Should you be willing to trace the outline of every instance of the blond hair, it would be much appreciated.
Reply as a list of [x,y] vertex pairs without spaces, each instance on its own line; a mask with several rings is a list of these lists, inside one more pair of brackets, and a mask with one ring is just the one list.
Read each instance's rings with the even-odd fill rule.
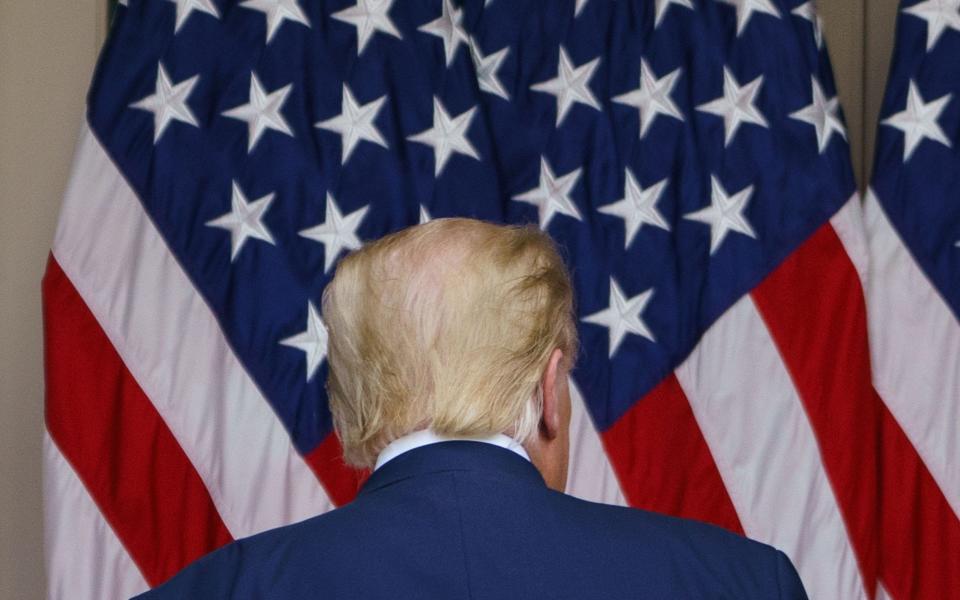
[[438,219],[391,234],[365,246],[342,259],[323,297],[323,317],[329,333],[327,390],[335,428],[340,437],[347,463],[370,468],[379,452],[392,440],[419,429],[429,428],[441,435],[470,437],[506,433],[523,443],[538,430],[542,409],[538,385],[553,349],[561,348],[569,367],[577,347],[571,282],[563,262],[549,236],[534,227],[506,226],[462,218]]

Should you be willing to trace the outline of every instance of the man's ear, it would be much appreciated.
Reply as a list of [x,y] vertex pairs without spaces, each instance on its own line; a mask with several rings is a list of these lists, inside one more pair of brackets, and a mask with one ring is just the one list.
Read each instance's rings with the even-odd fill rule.
[[541,377],[540,386],[542,393],[542,416],[540,426],[542,436],[551,441],[558,435],[561,422],[559,390],[559,379],[562,375],[560,371],[564,353],[557,347],[551,354],[546,367]]

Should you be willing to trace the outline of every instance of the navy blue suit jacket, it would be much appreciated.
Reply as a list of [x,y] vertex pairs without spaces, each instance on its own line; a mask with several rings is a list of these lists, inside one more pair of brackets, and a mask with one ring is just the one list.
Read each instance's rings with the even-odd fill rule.
[[330,513],[238,541],[193,563],[167,583],[143,595],[141,599],[391,599],[571,599],[806,599],[800,580],[786,556],[775,549],[712,526],[637,510],[586,502],[548,489],[538,471],[528,462],[511,451],[478,442],[445,442],[410,450],[375,471],[352,503]]

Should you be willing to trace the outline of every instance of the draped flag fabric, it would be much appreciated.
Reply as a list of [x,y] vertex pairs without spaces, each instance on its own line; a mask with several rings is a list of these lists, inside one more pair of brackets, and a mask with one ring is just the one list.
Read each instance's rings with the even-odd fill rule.
[[879,502],[888,509],[878,529],[885,554],[881,578],[890,594],[897,598],[960,598],[960,319],[960,0],[901,2],[891,68],[881,112],[872,182],[865,201],[865,223],[868,237],[869,265],[866,289],[875,386],[885,405],[882,449],[887,475]]
[[[956,194],[935,186],[956,171],[956,146],[929,127],[905,135],[913,156],[903,162],[896,111],[945,109],[941,123],[956,138],[959,107],[940,101],[960,79],[936,53],[957,55],[960,35],[946,27],[937,47],[896,66],[876,190],[885,212],[866,239],[844,127],[813,4],[793,0],[132,0],[119,9],[96,73],[44,284],[47,379],[45,474],[47,565],[51,598],[123,598],[163,582],[196,558],[230,541],[327,511],[350,500],[363,477],[343,466],[324,391],[326,334],[318,302],[340,256],[367,240],[431,218],[463,216],[542,227],[558,241],[574,275],[582,351],[577,367],[570,493],[707,521],[780,547],[792,558],[812,598],[947,598],[958,590],[957,374],[956,259]],[[873,390],[864,288],[869,290],[874,359],[882,371]],[[903,17],[906,34],[921,36],[922,22]],[[931,249],[928,226],[937,226],[939,246]],[[921,43],[905,34],[899,49]]]

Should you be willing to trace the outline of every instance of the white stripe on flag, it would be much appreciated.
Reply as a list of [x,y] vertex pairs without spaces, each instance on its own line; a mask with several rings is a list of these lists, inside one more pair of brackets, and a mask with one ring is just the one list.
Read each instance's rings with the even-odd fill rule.
[[864,294],[866,294],[866,285],[869,269],[869,249],[865,233],[863,211],[859,194],[855,194],[831,219],[831,225],[841,242],[849,258],[857,272]]
[[825,473],[816,439],[792,381],[752,299],[748,295],[736,303],[708,331],[690,357],[675,371],[710,449],[747,536],[781,548],[796,565],[810,598],[867,598],[857,563],[832,489]]
[[147,590],[149,586],[110,526],[105,520],[84,486],[48,434],[44,431],[44,543],[48,586],[47,597],[53,600],[99,600],[112,597],[127,598]]
[[882,583],[878,584],[876,595],[874,600],[892,600],[892,596],[886,590]]
[[94,314],[131,373],[157,409],[204,482],[223,521],[236,539],[328,511],[333,506],[310,469],[296,452],[285,429],[229,347],[211,310],[189,281],[129,185],[90,130],[84,126],[53,247],[54,256]]
[[572,408],[570,434],[570,461],[568,467],[567,493],[585,500],[621,506],[627,506],[617,478],[610,463],[599,435],[589,414],[582,395],[572,378],[569,381]]
[[872,190],[867,195],[864,215],[870,254],[867,302],[874,384],[879,394],[914,446],[955,513],[960,518],[960,438],[956,431],[960,418],[960,326],[947,304],[916,263],[887,218]]

